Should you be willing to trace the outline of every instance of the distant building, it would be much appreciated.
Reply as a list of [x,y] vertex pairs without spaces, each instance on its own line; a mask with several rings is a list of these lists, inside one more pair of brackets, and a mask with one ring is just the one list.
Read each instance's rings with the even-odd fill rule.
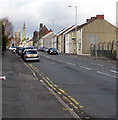
[[22,37],[22,41],[26,40],[26,27],[25,22],[23,26]]
[[38,31],[34,31],[33,34],[33,46],[36,46],[36,44],[38,40],[39,32]]
[[9,36],[8,39],[7,47],[13,46],[17,46],[16,39],[15,40],[14,36]]
[[39,47],[38,45],[39,49],[41,47],[45,47],[49,48],[53,47],[53,36],[56,34],[52,33],[54,32],[50,30],[47,34],[40,39],[39,40]]
[[33,46],[37,48],[42,45],[40,44],[40,42],[41,44],[40,39],[48,33],[51,31],[49,30],[48,30],[46,26],[41,23],[40,24],[39,31],[34,31],[33,36]]
[[28,40],[27,39],[26,46],[29,47],[33,46],[33,39],[32,38]]
[[20,43],[21,39],[21,34],[19,29],[18,32],[15,32],[15,38],[17,47]]

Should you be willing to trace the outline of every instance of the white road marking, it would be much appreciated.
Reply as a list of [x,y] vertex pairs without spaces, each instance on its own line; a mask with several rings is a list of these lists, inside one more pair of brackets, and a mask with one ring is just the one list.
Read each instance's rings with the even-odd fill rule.
[[97,71],[97,73],[102,74],[108,76],[115,78],[118,78],[117,76],[109,75],[111,74],[104,73],[100,71]]
[[75,64],[68,62],[65,63],[71,65],[75,66]]
[[90,64],[101,66],[105,66],[101,64],[92,63]]
[[114,73],[118,73],[118,72],[114,70],[109,70]]
[[93,70],[89,68],[87,68],[89,67],[80,66],[80,67],[88,70]]

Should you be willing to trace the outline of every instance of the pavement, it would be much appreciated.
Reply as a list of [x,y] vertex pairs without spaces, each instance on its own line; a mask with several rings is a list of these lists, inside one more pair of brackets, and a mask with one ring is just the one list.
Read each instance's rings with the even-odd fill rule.
[[32,74],[31,70],[21,61],[19,57],[12,53],[8,51],[6,51],[2,57],[2,61],[3,61],[2,65],[3,67],[2,71],[4,76],[6,76],[6,80],[2,80],[2,118],[55,118],[53,119],[62,118],[74,118],[70,112],[60,103],[54,95],[54,93],[50,91],[41,83],[39,79],[37,80]]
[[84,55],[70,54],[65,53],[61,53],[59,54],[65,55],[69,55],[81,58],[85,59],[84,58],[95,60],[101,60],[106,62],[106,61],[114,64],[118,64],[118,59],[113,59],[105,57],[100,56],[102,57],[98,56],[97,58],[96,56]]
[[[0,118],[2,118],[2,80],[0,80]],[[1,49],[0,52],[0,77],[2,77],[2,58]]]

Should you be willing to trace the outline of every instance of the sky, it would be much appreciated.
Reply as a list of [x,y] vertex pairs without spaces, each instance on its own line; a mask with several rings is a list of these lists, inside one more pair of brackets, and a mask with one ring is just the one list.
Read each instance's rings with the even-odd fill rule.
[[[27,32],[27,37],[31,38],[33,35],[33,33],[34,31],[39,29],[40,22],[41,23],[43,23],[48,29],[52,29],[55,33],[57,33],[66,27],[70,26],[75,24],[75,19],[76,19],[75,15],[76,11],[75,6],[77,6],[77,24],[81,25],[82,24],[86,22],[86,18],[87,19],[94,16],[104,14],[105,20],[106,20],[111,23],[111,24],[116,25],[116,3],[118,0],[0,0],[0,19],[6,17],[10,18],[9,19],[12,23],[14,27],[14,32],[18,31],[19,29],[22,33],[22,28],[25,21]],[[68,7],[68,6],[72,6],[73,7]]]

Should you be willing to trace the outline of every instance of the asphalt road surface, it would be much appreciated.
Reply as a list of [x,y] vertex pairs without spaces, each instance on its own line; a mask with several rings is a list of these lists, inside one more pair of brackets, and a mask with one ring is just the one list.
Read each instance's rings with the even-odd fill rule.
[[60,102],[57,99],[52,91],[49,91],[46,86],[41,83],[39,79],[38,81],[33,75],[30,69],[23,63],[18,56],[8,51],[6,51],[3,56],[3,75],[7,76],[6,77],[6,80],[2,81],[2,91],[3,95],[2,100],[2,117],[5,118],[73,118],[75,117],[73,113],[69,112],[69,110]]
[[115,118],[116,116],[116,81],[117,77],[116,62],[106,59],[98,59],[89,57],[70,55],[48,55],[44,53],[41,53],[41,59],[40,63],[32,63],[32,64],[45,74],[48,78],[74,98],[77,102],[78,101],[81,106],[83,106],[83,112],[89,116],[93,118]]
[[[45,53],[41,53],[41,62],[26,62],[26,64],[34,67],[35,69],[39,70],[42,75],[43,76],[39,78],[43,81],[43,79],[47,78],[64,91],[76,101],[82,109],[82,114],[89,116],[92,118],[116,118],[116,112],[117,112],[116,108],[117,104],[116,99],[116,89],[117,71],[115,62],[107,59],[98,59],[89,57],[72,55],[48,55]],[[7,80],[3,82],[3,117],[19,117],[26,118],[24,117],[35,118],[73,118],[68,109],[63,107],[53,94],[50,94],[50,91],[38,80],[32,76],[32,72],[23,63],[18,56],[7,51],[3,58],[3,72],[7,76]],[[13,108],[12,110],[11,112],[11,108]]]

